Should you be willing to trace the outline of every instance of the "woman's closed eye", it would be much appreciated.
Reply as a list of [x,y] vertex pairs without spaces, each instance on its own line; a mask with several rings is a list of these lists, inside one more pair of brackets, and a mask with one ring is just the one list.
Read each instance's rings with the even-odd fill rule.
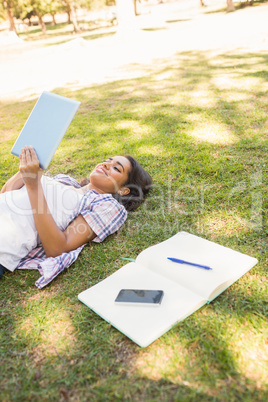
[[[121,169],[117,166],[116,165],[112,167],[118,172],[121,173]],[[107,163],[111,164],[113,160],[112,158],[109,159],[104,162]]]

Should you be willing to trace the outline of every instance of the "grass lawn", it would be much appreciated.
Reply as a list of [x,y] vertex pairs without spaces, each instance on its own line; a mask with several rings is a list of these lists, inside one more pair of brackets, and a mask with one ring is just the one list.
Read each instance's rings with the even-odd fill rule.
[[[154,189],[144,205],[130,216],[124,228],[101,245],[93,244],[86,247],[75,264],[55,279],[53,283],[41,291],[33,285],[40,273],[33,271],[20,271],[6,274],[0,284],[1,321],[0,334],[1,372],[0,383],[1,401],[66,401],[262,401],[267,400],[267,303],[267,177],[268,130],[267,111],[268,53],[225,53],[215,56],[200,52],[186,52],[158,62],[147,76],[87,87],[75,92],[60,88],[55,93],[79,99],[82,103],[49,168],[50,174],[65,173],[79,178],[88,174],[98,161],[115,154],[133,154],[154,178]],[[97,283],[124,265],[123,257],[135,258],[142,249],[166,239],[182,229],[258,258],[260,263],[216,299],[177,325],[147,348],[140,348],[76,299],[80,292]],[[18,170],[18,160],[9,153],[13,143],[34,105],[34,101],[0,104],[0,185]]]

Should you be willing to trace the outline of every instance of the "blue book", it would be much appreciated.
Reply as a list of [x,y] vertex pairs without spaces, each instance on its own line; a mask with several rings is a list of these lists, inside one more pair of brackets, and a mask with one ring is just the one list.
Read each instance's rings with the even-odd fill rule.
[[48,92],[44,91],[38,100],[24,126],[11,151],[12,154],[19,156],[23,147],[27,145],[33,146],[37,154],[42,169],[47,169],[48,166],[62,139],[69,126],[81,103],[81,102]]

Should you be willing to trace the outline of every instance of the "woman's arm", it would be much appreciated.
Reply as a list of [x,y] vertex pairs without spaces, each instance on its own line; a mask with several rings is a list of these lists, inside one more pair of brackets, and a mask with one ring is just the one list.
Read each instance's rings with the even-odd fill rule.
[[43,247],[47,257],[54,257],[59,255],[64,252],[69,252],[94,239],[96,235],[89,226],[80,214],[68,227],[64,232],[59,229],[48,207],[44,194],[41,182],[42,171],[39,167],[39,162],[36,153],[32,147],[24,147],[20,156],[20,171],[24,182],[26,186],[32,209],[36,228],[40,238]]
[[24,182],[20,172],[18,172],[8,180],[2,188],[1,191],[1,193],[5,193],[5,192],[19,189],[24,186]]

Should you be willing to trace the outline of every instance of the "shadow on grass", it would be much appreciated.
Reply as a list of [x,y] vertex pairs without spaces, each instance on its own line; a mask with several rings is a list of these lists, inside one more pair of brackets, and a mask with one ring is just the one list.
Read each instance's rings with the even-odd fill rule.
[[[5,335],[1,337],[3,347],[1,353],[2,363],[6,370],[0,381],[3,397],[7,396],[11,391],[20,398],[41,398],[45,390],[50,399],[59,399],[62,395],[81,400],[92,398],[100,399],[104,393],[107,401],[115,397],[134,400],[180,400],[184,398],[191,400],[217,401],[238,399],[260,401],[265,400],[265,392],[260,384],[265,378],[265,369],[262,380],[255,378],[256,370],[250,356],[255,356],[257,360],[256,365],[262,362],[263,344],[254,335],[259,329],[260,322],[264,323],[265,315],[261,321],[254,311],[243,309],[243,314],[238,314],[237,298],[246,306],[251,306],[252,300],[232,288],[209,305],[204,307],[183,322],[177,325],[161,338],[145,349],[140,349],[90,310],[75,303],[75,289],[69,292],[66,288],[57,284],[38,294],[29,288],[24,273],[20,273],[20,280],[24,285],[24,295],[16,296],[5,310],[5,303],[1,303],[3,321],[3,329],[10,331],[8,341]],[[82,272],[79,280],[88,279]],[[10,290],[16,291],[16,286],[11,285]],[[265,302],[264,297],[258,303]]]
[[166,27],[157,27],[153,28],[142,28],[142,32],[143,31],[151,32],[158,31],[166,30]]
[[166,20],[166,23],[173,23],[184,22],[192,20],[189,18],[184,18],[184,19],[169,20]]
[[[45,398],[51,399],[101,400],[105,394],[105,400],[201,400],[208,401],[265,400],[265,285],[268,249],[267,240],[267,95],[265,91],[267,54],[223,54],[213,58],[198,52],[184,52],[147,68],[143,77],[84,88],[74,92],[67,88],[57,89],[57,93],[81,100],[81,106],[50,166],[50,174],[65,173],[78,177],[87,176],[98,161],[114,154],[134,154],[154,178],[154,188],[152,194],[138,211],[130,216],[125,227],[102,244],[87,246],[75,264],[63,273],[41,292],[32,286],[39,273],[26,271],[7,274],[0,284],[1,300],[1,353],[3,373],[0,382],[3,398],[8,400],[10,395],[17,400]],[[135,258],[140,251],[171,236],[181,230],[185,230],[258,258],[259,264],[212,302],[178,324],[147,348],[141,349],[77,300],[77,294],[114,272],[123,265],[118,256]],[[17,104],[1,104],[0,113],[3,123],[0,134],[4,139],[0,150],[1,184],[15,171],[17,160],[9,156],[9,150],[16,136],[16,129],[23,125],[35,102],[31,101]]]
[[[267,3],[267,0],[255,0],[251,1],[240,1],[240,3],[236,2],[235,4],[234,2],[234,10],[230,12],[232,12],[237,11],[247,7],[254,7]],[[212,10],[204,11],[204,14],[211,14],[227,12],[227,7],[223,7]]]
[[[38,28],[29,30],[31,31],[19,33],[20,38],[27,42],[43,40],[46,39],[47,43],[43,46],[52,46],[68,42],[70,38],[75,39],[81,37],[88,40],[96,39],[107,36],[111,35],[111,32],[108,31],[104,33],[102,31],[98,34],[92,34],[92,32],[97,31],[101,31],[104,29],[109,29],[113,27],[107,20],[107,25],[96,23],[98,22],[83,21],[79,22],[81,29],[79,33],[75,33],[73,29],[73,25],[68,23],[58,24],[54,26],[52,25],[48,25],[45,34]],[[62,41],[55,42],[54,38],[62,38]],[[50,44],[49,39],[54,39]]]
[[[72,40],[78,39],[76,38],[81,38],[85,40],[93,40],[97,39],[104,38],[111,36],[115,34],[115,32],[105,32],[107,33],[86,34],[88,33],[81,34],[78,36],[72,37],[58,42],[48,43],[45,45],[46,47],[59,45],[64,44],[70,42],[70,38]],[[96,30],[98,29],[97,27]]]

